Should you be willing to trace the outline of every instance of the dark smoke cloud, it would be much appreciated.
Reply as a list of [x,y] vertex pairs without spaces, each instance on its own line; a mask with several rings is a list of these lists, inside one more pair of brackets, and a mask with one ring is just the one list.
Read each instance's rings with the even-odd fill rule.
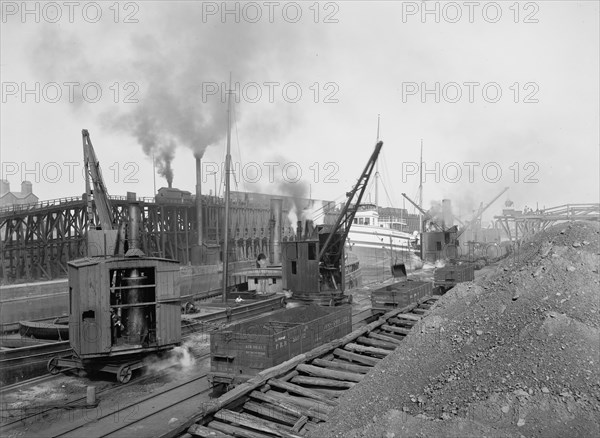
[[[194,156],[202,156],[206,148],[221,141],[226,134],[227,122],[226,104],[222,94],[203,97],[203,83],[218,83],[224,91],[231,72],[234,83],[263,82],[275,81],[282,82],[297,81],[311,66],[299,63],[318,44],[323,44],[323,32],[317,27],[293,26],[288,23],[223,23],[217,17],[207,23],[202,20],[202,2],[148,3],[140,8],[140,23],[126,31],[122,28],[96,29],[89,26],[85,28],[86,35],[97,31],[99,38],[80,38],[77,30],[50,28],[34,42],[34,67],[61,80],[97,81],[108,85],[113,81],[132,81],[139,86],[139,102],[118,106],[120,110],[102,114],[101,119],[105,127],[127,133],[137,139],[146,155],[157,157],[159,170],[167,178],[172,178],[171,162],[177,147],[184,146],[192,150]],[[286,131],[286,125],[293,122],[293,105],[284,105],[277,118],[260,117],[253,113],[252,122],[258,125],[249,129],[254,135],[258,133],[272,137]],[[241,121],[240,114],[245,110],[236,107],[237,122]],[[273,114],[274,104],[266,110]],[[105,60],[98,53],[104,51]],[[107,47],[113,51],[107,55]]]

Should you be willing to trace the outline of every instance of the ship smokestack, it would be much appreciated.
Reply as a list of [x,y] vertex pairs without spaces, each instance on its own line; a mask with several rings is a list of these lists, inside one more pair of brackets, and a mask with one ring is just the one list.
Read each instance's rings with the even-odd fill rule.
[[203,220],[202,207],[201,184],[201,162],[202,154],[195,154],[196,172],[196,217],[198,234],[197,235],[197,243],[199,246],[203,244]]
[[305,225],[305,239],[310,239],[314,231],[314,224],[313,220],[307,219]]
[[271,199],[270,204],[271,210],[270,233],[269,258],[272,265],[281,265],[281,233],[282,211],[282,199]]
[[442,202],[442,209],[443,225],[445,229],[449,228],[453,226],[453,216],[452,211],[451,200],[449,199],[443,199]]

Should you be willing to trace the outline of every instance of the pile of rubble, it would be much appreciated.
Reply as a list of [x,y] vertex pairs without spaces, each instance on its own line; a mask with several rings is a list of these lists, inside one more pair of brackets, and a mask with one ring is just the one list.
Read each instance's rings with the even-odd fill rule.
[[363,381],[341,398],[329,421],[314,433],[315,437],[390,437],[547,436],[600,436],[600,277],[598,272],[600,229],[597,223],[575,222],[556,226],[537,234],[485,275],[474,282],[459,285],[442,297],[429,315],[417,325],[399,348],[380,363]]

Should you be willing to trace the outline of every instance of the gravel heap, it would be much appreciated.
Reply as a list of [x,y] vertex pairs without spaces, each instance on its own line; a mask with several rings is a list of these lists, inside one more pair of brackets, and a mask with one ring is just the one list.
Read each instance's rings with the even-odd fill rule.
[[428,315],[416,325],[400,347],[371,371],[363,381],[345,394],[327,422],[313,433],[312,437],[468,437],[472,436],[531,437],[580,437],[600,436],[600,278],[598,273],[600,229],[597,223],[572,222],[554,226],[536,235],[474,282],[461,284],[444,295]]

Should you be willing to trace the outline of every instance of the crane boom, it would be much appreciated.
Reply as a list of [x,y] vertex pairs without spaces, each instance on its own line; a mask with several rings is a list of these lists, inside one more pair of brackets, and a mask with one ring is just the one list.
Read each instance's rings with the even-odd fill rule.
[[360,177],[351,191],[346,193],[347,200],[323,246],[321,247],[318,259],[323,263],[325,267],[334,267],[338,266],[344,245],[354,218],[358,209],[372,172],[383,144],[383,141],[378,141]]
[[402,193],[402,196],[406,199],[416,208],[422,213],[425,219],[431,221],[435,227],[441,230],[441,227],[434,221],[432,216],[424,210],[411,199],[404,193]]
[[[88,218],[88,225],[94,222],[92,207],[92,192],[93,194],[93,200],[96,206],[96,210],[98,217],[98,224],[102,230],[113,230],[113,217],[112,210],[105,185],[101,174],[99,162],[97,158],[87,129],[82,129],[82,135],[84,158],[84,165],[86,177],[87,210]],[[93,186],[93,192],[91,188],[90,179]]]
[[474,222],[478,220],[481,215],[503,194],[509,189],[509,187],[505,187],[500,193],[489,202],[486,206],[482,208],[480,207],[478,212],[474,218],[457,234],[456,239],[458,239]]

